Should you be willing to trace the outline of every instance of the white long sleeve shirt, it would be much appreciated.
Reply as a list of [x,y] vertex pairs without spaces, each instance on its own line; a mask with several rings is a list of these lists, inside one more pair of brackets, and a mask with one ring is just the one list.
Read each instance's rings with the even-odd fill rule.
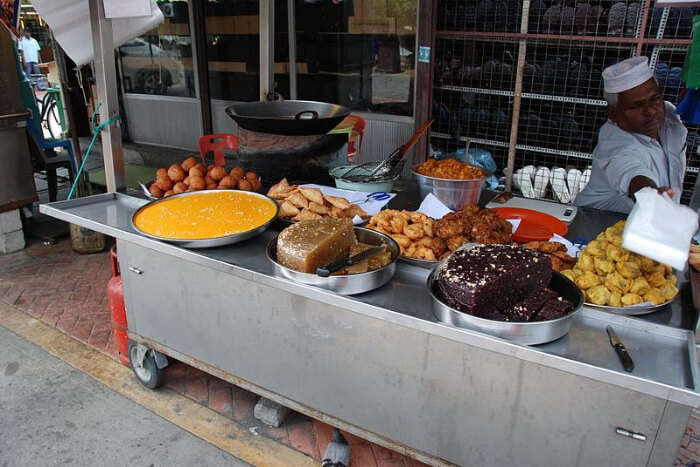
[[674,190],[674,200],[679,203],[682,190],[682,185],[686,167],[686,148],[687,130],[677,115],[673,113],[675,108],[671,103],[665,102],[666,117],[663,125],[659,132],[659,141],[648,136],[625,131],[609,120],[600,128],[598,142],[593,154],[593,163],[590,181],[586,187],[575,199],[575,205],[629,214],[634,204],[633,200],[628,196],[630,183],[636,176],[643,176],[652,180],[659,187],[667,186]]

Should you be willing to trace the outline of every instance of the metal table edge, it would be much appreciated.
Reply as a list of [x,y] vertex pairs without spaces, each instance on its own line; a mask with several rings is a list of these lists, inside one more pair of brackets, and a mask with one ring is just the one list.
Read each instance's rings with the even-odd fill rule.
[[[97,202],[113,200],[119,197],[137,198],[119,193],[108,193],[67,201],[61,201],[40,205],[40,212],[90,229],[207,267],[213,267],[222,272],[232,274],[243,279],[251,280],[333,306],[337,306],[376,319],[389,321],[405,327],[487,350],[507,355],[562,371],[641,392],[646,394],[697,408],[700,407],[700,393],[686,388],[671,386],[667,384],[604,368],[548,353],[531,346],[522,346],[493,336],[436,322],[432,322],[359,301],[311,286],[253,271],[233,264],[208,257],[195,250],[185,249],[93,221],[62,210],[68,206],[72,208]],[[664,328],[673,333],[688,333],[689,346],[694,347],[694,335],[690,332],[657,324],[647,323],[655,327]],[[694,388],[698,390],[697,365],[691,365]],[[635,326],[634,321],[615,315],[609,315],[614,319],[624,320],[625,325]],[[411,267],[397,263],[397,268]],[[580,312],[585,316],[590,310],[585,309]]]

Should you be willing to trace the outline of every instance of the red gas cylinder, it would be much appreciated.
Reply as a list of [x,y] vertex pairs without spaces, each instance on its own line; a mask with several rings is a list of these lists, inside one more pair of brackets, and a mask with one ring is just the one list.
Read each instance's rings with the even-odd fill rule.
[[124,365],[129,366],[128,351],[127,321],[124,298],[123,287],[117,256],[116,244],[110,251],[112,270],[113,277],[109,280],[107,287],[107,291],[115,340],[120,360]]

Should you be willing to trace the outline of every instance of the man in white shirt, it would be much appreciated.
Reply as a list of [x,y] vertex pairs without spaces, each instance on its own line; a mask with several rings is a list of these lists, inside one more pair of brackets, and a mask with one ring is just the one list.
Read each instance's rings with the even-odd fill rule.
[[22,54],[23,65],[28,76],[35,74],[41,74],[38,66],[39,58],[40,45],[35,39],[31,37],[31,32],[25,28],[23,37],[19,42],[19,48]]
[[624,213],[629,213],[634,205],[633,196],[640,189],[648,186],[669,194],[675,201],[679,203],[686,166],[686,146],[687,130],[674,112],[675,108],[671,103],[666,102],[648,64],[648,57],[634,57],[606,68],[603,73],[605,96],[608,103],[608,121],[600,128],[598,142],[593,154],[593,163],[590,182],[574,201],[576,205]]

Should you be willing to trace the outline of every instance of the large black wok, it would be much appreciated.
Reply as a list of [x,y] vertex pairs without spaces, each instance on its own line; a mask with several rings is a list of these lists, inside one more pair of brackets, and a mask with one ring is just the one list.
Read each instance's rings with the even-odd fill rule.
[[228,107],[224,110],[241,128],[252,131],[273,134],[295,136],[321,135],[325,134],[336,126],[346,117],[350,114],[350,110],[338,105],[311,101],[291,100],[256,102],[235,104]]

